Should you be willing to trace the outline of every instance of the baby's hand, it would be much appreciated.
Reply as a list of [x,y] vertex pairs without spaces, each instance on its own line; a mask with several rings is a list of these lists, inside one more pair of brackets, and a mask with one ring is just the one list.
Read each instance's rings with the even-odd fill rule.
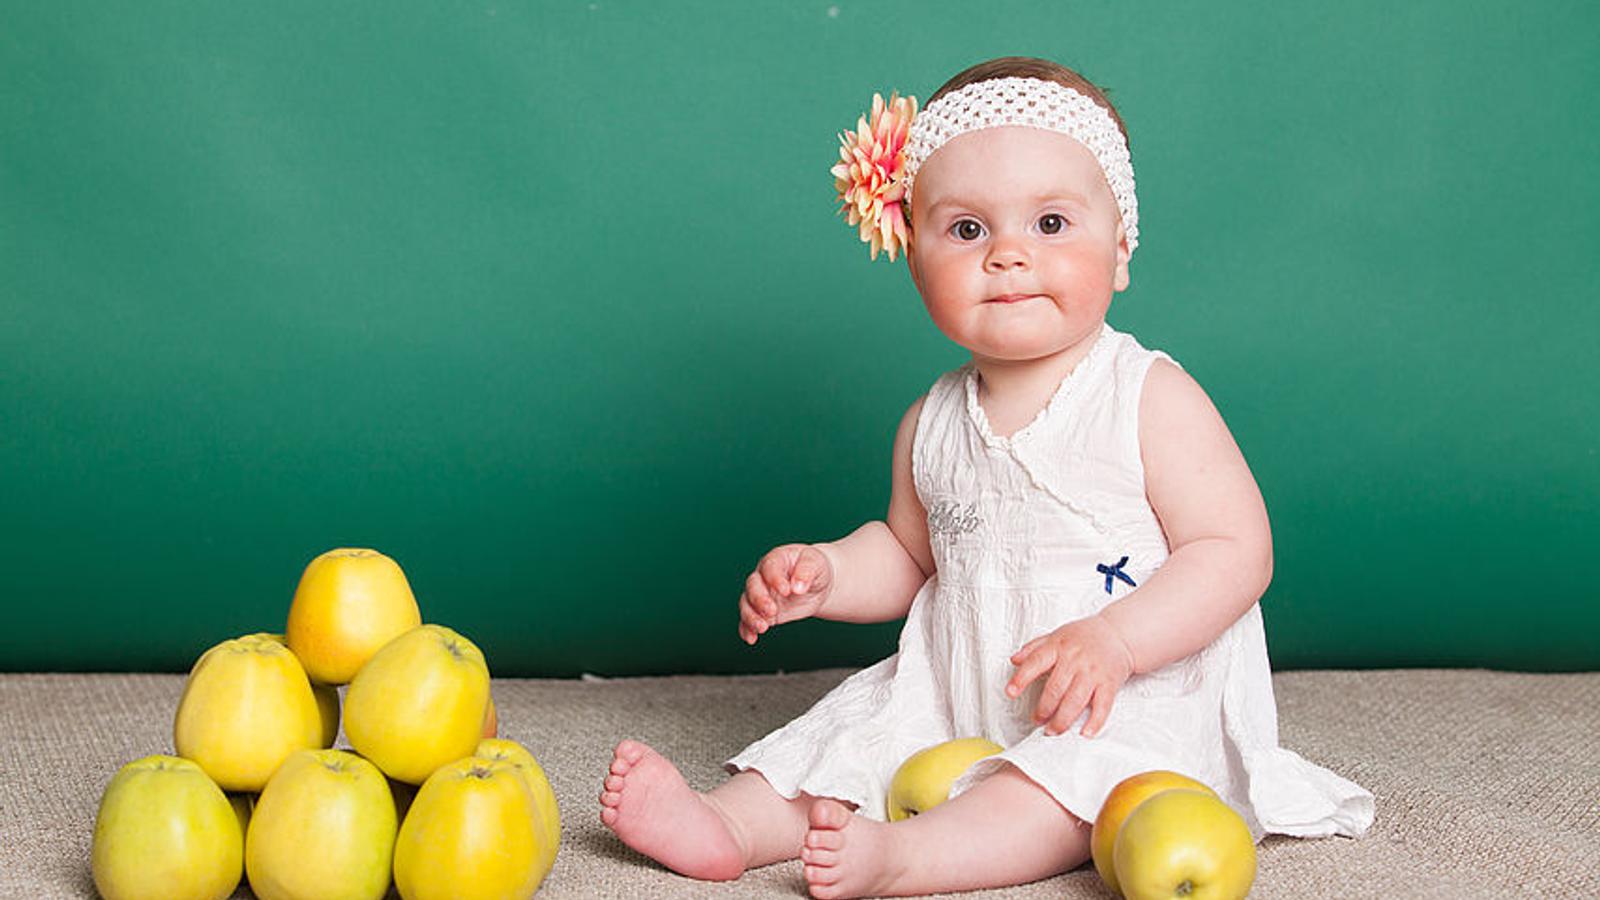
[[1015,700],[1030,683],[1046,672],[1050,673],[1044,685],[1035,714],[1035,722],[1048,722],[1045,733],[1053,735],[1065,732],[1088,705],[1090,713],[1082,733],[1086,738],[1095,736],[1108,718],[1116,692],[1132,673],[1133,655],[1120,635],[1103,617],[1092,616],[1071,622],[1052,632],[1029,641],[1009,659],[1018,668],[1005,689],[1008,697]]
[[773,626],[813,616],[823,604],[832,586],[832,568],[827,556],[811,544],[787,544],[769,551],[748,578],[739,602],[740,619],[739,634],[746,643],[753,645],[761,634]]

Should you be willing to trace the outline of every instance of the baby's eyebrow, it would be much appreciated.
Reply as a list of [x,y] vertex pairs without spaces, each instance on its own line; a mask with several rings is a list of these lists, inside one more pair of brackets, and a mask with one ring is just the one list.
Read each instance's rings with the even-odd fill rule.
[[941,198],[930,205],[926,208],[928,213],[931,214],[942,208],[949,206],[970,206],[970,204],[960,202],[952,198]]
[[1082,206],[1087,205],[1087,200],[1077,193],[1060,191],[1053,191],[1036,195],[1035,201],[1041,203],[1054,200],[1066,201],[1072,203]]
[[[1072,191],[1046,191],[1031,198],[1033,203],[1041,204],[1053,201],[1062,201],[1082,207],[1089,205],[1087,200],[1082,196]],[[944,207],[951,206],[974,208],[981,205],[953,197],[941,197],[927,207],[927,212],[930,216]]]

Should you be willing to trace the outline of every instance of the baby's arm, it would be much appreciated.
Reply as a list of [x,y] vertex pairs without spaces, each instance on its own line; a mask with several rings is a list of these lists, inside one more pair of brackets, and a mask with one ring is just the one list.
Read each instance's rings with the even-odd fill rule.
[[1092,737],[1108,718],[1115,694],[1130,675],[1153,671],[1204,648],[1242,615],[1264,593],[1272,572],[1271,539],[1265,507],[1255,482],[1230,432],[1203,390],[1177,365],[1157,360],[1148,373],[1141,398],[1139,435],[1148,497],[1167,537],[1170,558],[1135,590],[1104,608],[1098,615],[1071,622],[1024,645],[1011,659],[1017,669],[1006,690],[1014,698],[1031,682],[1049,672],[1034,714],[1050,733],[1064,732],[1087,706],[1089,714],[1082,733]]
[[875,622],[899,619],[907,613],[913,598],[934,569],[925,514],[912,482],[911,447],[922,402],[921,398],[910,407],[899,423],[892,456],[891,497],[886,521],[870,521],[842,539],[826,544],[788,544],[771,550],[748,577],[740,602],[740,636],[751,645],[771,626],[811,616],[845,622]]

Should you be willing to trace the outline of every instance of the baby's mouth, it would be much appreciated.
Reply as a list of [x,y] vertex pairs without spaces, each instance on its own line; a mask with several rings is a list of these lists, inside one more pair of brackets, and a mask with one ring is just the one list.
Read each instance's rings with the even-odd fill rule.
[[987,302],[993,303],[1010,304],[1019,302],[1041,296],[1037,294],[1019,294],[1007,294],[1001,295],[991,298]]

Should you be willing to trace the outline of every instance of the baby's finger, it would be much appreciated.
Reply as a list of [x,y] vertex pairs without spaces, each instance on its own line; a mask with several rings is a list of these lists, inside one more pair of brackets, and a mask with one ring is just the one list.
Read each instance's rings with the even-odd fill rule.
[[1090,702],[1090,714],[1082,733],[1086,737],[1094,737],[1098,735],[1101,729],[1109,717],[1114,700],[1115,691],[1106,685],[1102,685],[1096,688]]
[[765,629],[765,623],[753,610],[748,603],[742,603],[740,609],[740,630],[741,636],[745,636],[747,643],[754,644],[757,638]]
[[1011,656],[1010,661],[1014,664],[1019,663],[1021,659],[1031,653],[1049,635],[1042,635],[1027,642],[1015,653]]
[[742,641],[752,645],[755,641],[755,635],[749,624],[750,611],[747,596],[741,595],[739,614],[738,633]]
[[769,593],[766,585],[757,573],[752,573],[747,579],[745,591],[758,615],[770,620],[776,616],[778,607],[776,602]]
[[826,571],[827,561],[820,552],[809,546],[802,550],[790,574],[793,589],[796,594],[804,594],[813,590]]
[[1034,716],[1035,722],[1044,723],[1057,711],[1073,681],[1073,673],[1065,667],[1058,665],[1053,669],[1043,685],[1035,710]]
[[1069,730],[1072,724],[1083,712],[1088,700],[1091,689],[1085,680],[1081,678],[1074,678],[1046,727],[1046,733],[1053,735],[1061,734]]
[[759,565],[757,571],[768,590],[779,597],[787,597],[791,591],[787,571],[789,567],[787,554],[774,552],[768,554]]
[[1006,686],[1006,693],[1008,697],[1015,699],[1042,673],[1051,668],[1054,663],[1054,655],[1046,647],[1025,657]]

